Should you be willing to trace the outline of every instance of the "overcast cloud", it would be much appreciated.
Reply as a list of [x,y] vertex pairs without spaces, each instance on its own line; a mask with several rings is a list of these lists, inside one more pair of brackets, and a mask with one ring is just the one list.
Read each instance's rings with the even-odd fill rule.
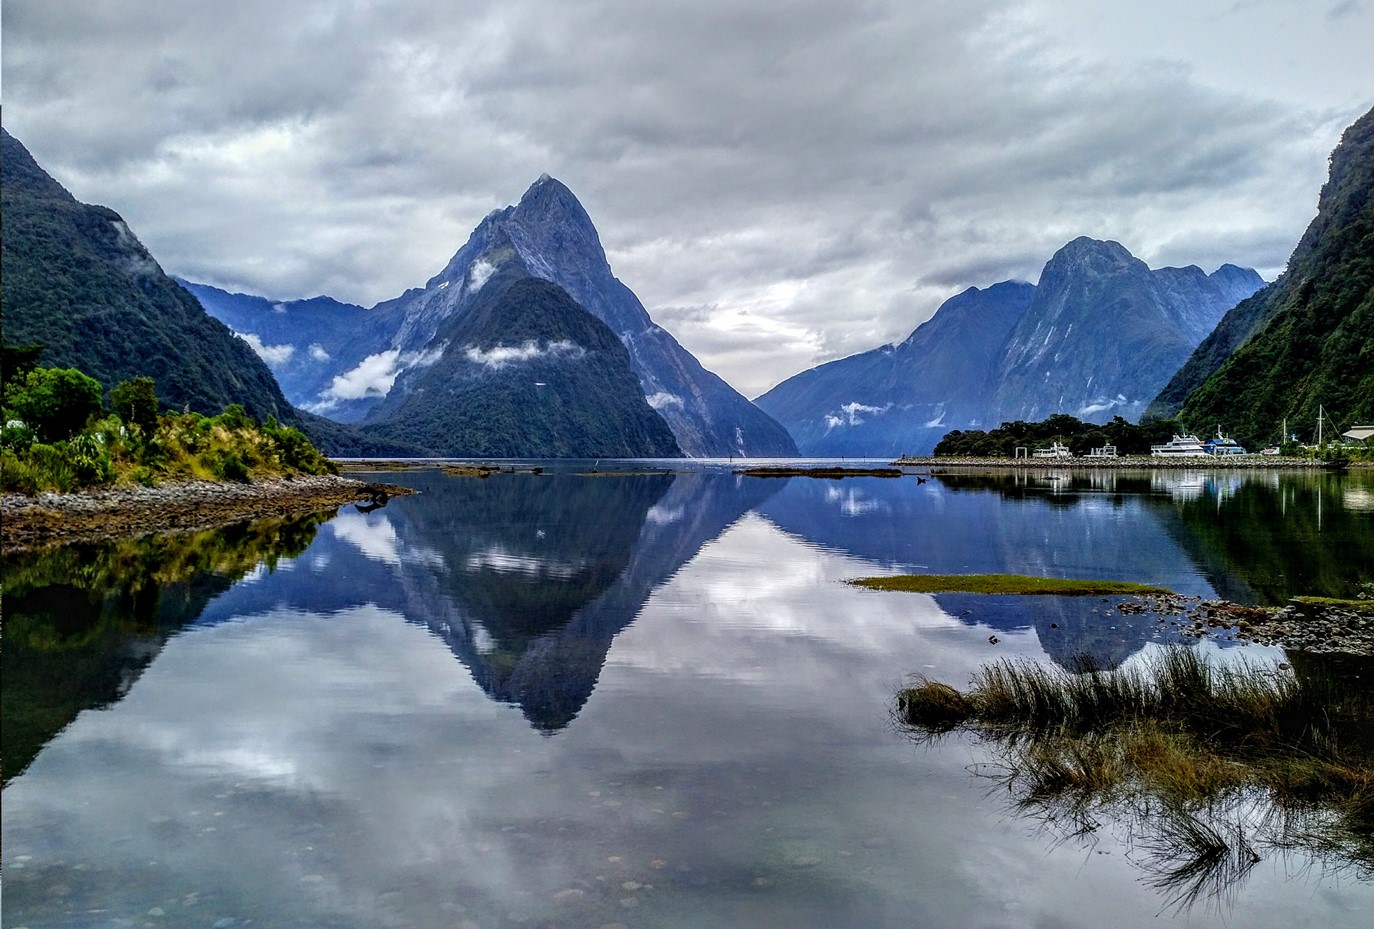
[[615,272],[690,351],[750,397],[813,364],[903,338],[953,292],[1013,277],[1033,281],[1053,251],[1078,234],[1117,240],[1153,266],[1234,262],[1277,275],[1311,216],[1339,132],[1374,103],[1374,4],[1352,0],[1167,0],[1130,6],[1081,0],[740,3],[736,0],[463,3],[353,2],[10,0],[4,4],[4,123],[77,198],[116,207],[169,273],[278,300],[324,294],[368,306],[437,273],[487,211],[515,201],[543,171],[569,184],[596,222]]

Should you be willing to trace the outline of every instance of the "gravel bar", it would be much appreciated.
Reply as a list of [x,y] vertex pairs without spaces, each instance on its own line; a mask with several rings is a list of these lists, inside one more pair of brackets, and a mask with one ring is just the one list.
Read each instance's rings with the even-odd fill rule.
[[0,497],[0,544],[6,552],[61,543],[100,541],[124,536],[173,531],[197,531],[257,518],[296,516],[360,501],[380,502],[389,497],[415,493],[411,488],[334,476],[304,476],[243,483],[204,481],[165,482],[153,487],[134,486],[100,489],[66,494],[46,493],[33,496],[6,494]]

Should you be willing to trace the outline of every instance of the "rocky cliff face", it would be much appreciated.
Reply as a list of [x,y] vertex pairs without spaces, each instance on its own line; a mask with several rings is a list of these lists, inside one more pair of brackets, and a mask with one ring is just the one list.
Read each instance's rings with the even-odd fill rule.
[[706,369],[667,332],[655,324],[635,295],[612,274],[596,230],[584,209],[567,187],[546,175],[529,188],[518,204],[489,214],[439,275],[424,286],[378,308],[397,313],[404,319],[394,345],[403,354],[420,351],[432,340],[445,319],[462,311],[491,275],[511,265],[561,286],[584,308],[611,328],[627,348],[643,395],[669,425],[683,453],[693,456],[767,456],[796,454],[796,448],[785,429]]
[[1374,113],[1372,109],[1347,129],[1331,157],[1331,174],[1319,197],[1318,212],[1295,249],[1284,274],[1271,285],[1235,307],[1170,380],[1150,407],[1149,415],[1181,415],[1186,422],[1222,423],[1246,444],[1257,445],[1277,441],[1282,422],[1315,424],[1319,405],[1341,425],[1374,421],[1374,244]]
[[1133,422],[1197,345],[1237,301],[1258,289],[1263,282],[1255,272],[1225,266],[1209,276],[1196,267],[1152,270],[1117,243],[1080,238],[1068,243],[1046,263],[1030,307],[1010,336],[996,365],[997,382],[990,395],[990,419],[1037,421],[1055,413],[1066,413],[1089,422],[1105,422],[1117,414]]

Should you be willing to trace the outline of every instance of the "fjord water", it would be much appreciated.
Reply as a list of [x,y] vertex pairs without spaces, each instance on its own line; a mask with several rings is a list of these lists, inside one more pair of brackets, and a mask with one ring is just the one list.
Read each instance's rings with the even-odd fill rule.
[[881,593],[845,586],[846,577],[903,571],[947,573],[1008,572],[1151,582],[1191,595],[1272,605],[1298,593],[1351,597],[1374,575],[1374,474],[1053,472],[827,480],[740,478],[723,469],[591,477],[566,464],[543,473],[455,479],[431,470],[387,476],[422,491],[373,509],[6,558],[4,592],[4,922],[6,926],[685,926],[894,927],[1245,925],[1366,926],[1374,901],[1367,872],[1293,855],[1269,857],[1225,893],[1181,912],[1155,887],[1128,825],[1109,821],[1079,840],[1018,817],[984,769],[990,750],[964,737],[918,745],[891,720],[894,691],[915,671],[961,685],[982,663],[1009,656],[1117,667],[1178,641],[1220,660],[1281,661],[1280,650],[1184,639],[1160,616],[1118,614],[1114,600]]

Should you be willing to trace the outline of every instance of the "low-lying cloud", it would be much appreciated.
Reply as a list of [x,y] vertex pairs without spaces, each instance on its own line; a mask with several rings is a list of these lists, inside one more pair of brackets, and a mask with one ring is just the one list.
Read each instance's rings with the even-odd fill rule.
[[496,370],[503,369],[512,365],[547,359],[563,359],[574,360],[585,355],[585,349],[569,340],[562,340],[541,344],[534,340],[528,340],[518,346],[497,345],[487,349],[474,346],[465,349],[464,356],[468,361]]
[[293,356],[295,352],[295,347],[289,344],[268,345],[257,335],[253,333],[243,333],[234,331],[233,334],[248,344],[259,357],[271,367],[278,367],[287,363]]
[[825,421],[827,431],[838,427],[855,426],[863,424],[868,418],[888,412],[892,407],[891,402],[881,407],[863,404],[856,401],[843,405],[839,411],[840,415],[826,414]]
[[329,388],[321,395],[321,402],[311,407],[311,412],[324,412],[336,406],[339,402],[374,397],[386,397],[400,373],[409,368],[430,366],[438,361],[446,347],[446,342],[427,351],[403,353],[398,349],[391,349],[367,356],[356,366],[343,374],[334,377]]

